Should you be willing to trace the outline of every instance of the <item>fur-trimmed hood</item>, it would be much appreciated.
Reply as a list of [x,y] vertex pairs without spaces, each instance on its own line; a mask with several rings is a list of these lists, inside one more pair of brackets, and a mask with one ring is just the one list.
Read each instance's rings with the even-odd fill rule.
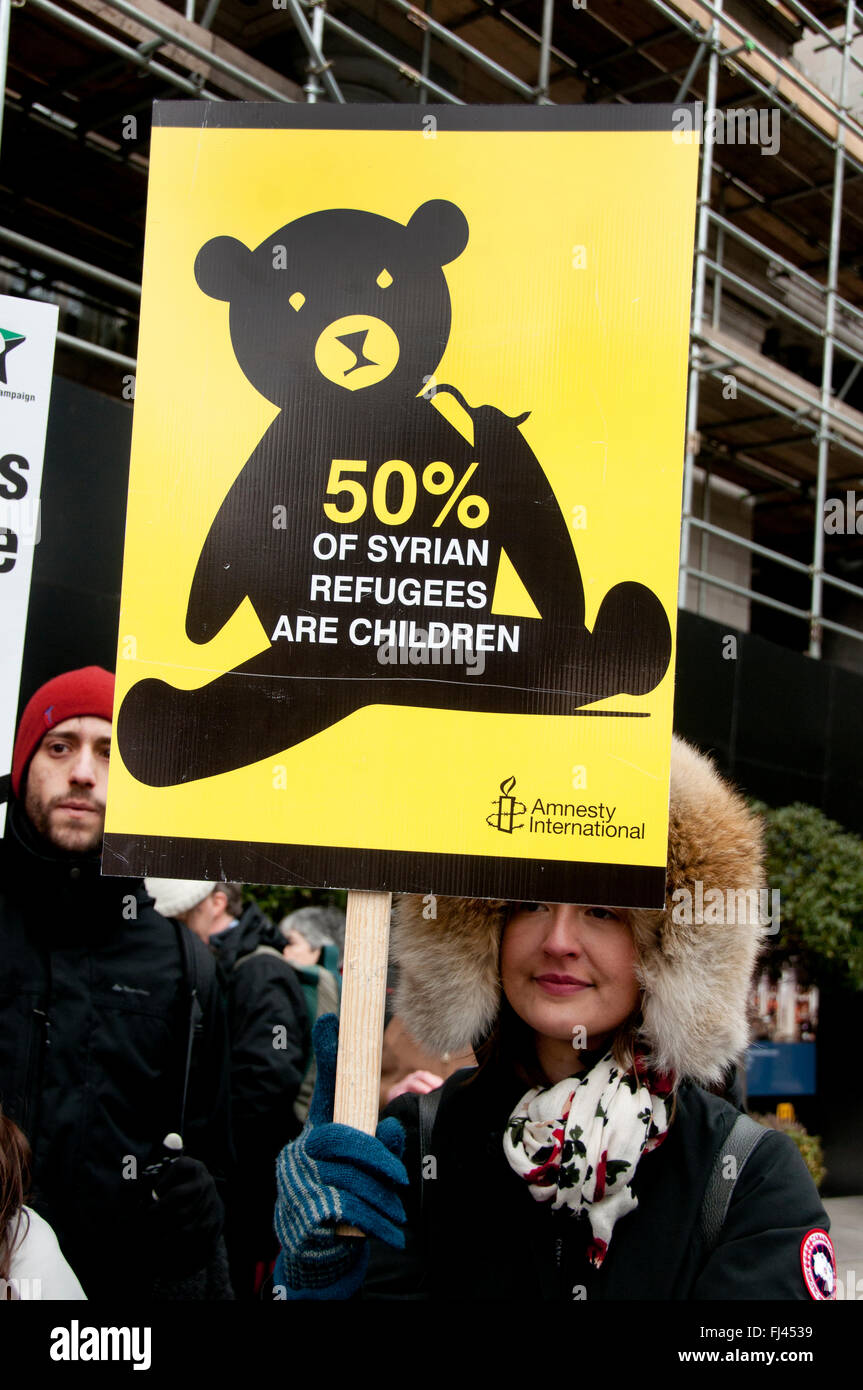
[[[664,910],[629,910],[643,991],[641,1036],[649,1048],[651,1067],[706,1084],[719,1083],[728,1064],[739,1060],[749,1040],[747,1001],[752,973],[765,933],[751,895],[764,887],[761,823],[705,756],[676,736],[672,746],[668,862]],[[499,949],[510,904],[500,899],[437,898],[437,918],[426,920],[421,896],[406,895],[396,900],[393,916],[393,955],[400,968],[394,1007],[417,1040],[437,1053],[466,1051],[488,1034],[500,1008]],[[709,910],[719,899],[714,890],[721,892],[723,903],[737,905],[731,914]],[[697,911],[699,881],[706,908],[702,915]]]

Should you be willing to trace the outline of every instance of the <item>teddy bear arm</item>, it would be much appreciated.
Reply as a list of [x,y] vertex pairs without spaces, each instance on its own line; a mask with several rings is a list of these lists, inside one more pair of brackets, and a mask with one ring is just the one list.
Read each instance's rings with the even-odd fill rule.
[[236,529],[230,525],[229,518],[236,513],[229,506],[231,494],[222,506],[205,541],[195,570],[188,601],[186,619],[186,633],[189,640],[201,645],[213,639],[229,620],[248,592],[248,581],[236,541],[231,538]]
[[583,588],[579,566],[561,508],[545,473],[514,420],[496,408],[487,406],[472,411],[474,422],[474,455],[479,461],[483,479],[482,493],[490,500],[493,520],[501,542],[527,591],[543,617],[559,607],[563,598],[572,622],[584,622]]

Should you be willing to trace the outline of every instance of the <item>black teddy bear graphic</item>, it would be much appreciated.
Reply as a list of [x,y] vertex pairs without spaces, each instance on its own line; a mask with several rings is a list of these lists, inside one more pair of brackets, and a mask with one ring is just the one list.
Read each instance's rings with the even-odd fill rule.
[[[160,680],[144,679],[131,689],[119,710],[119,749],[132,776],[149,785],[173,785],[242,767],[291,747],[366,705],[387,704],[492,712],[562,715],[610,695],[648,693],[663,679],[672,650],[668,618],[656,594],[638,582],[619,583],[605,596],[592,631],[586,629],[583,584],[568,528],[545,474],[513,419],[492,406],[469,407],[456,388],[438,384],[466,409],[474,427],[472,444],[443,417],[427,387],[446,349],[451,323],[450,295],[442,268],[463,254],[470,234],[465,216],[452,202],[435,199],[418,207],[406,225],[362,210],[320,210],[290,222],[253,251],[232,237],[215,237],[198,252],[194,272],[201,291],[230,304],[230,335],[237,361],[250,382],[280,410],[229,490],[204,541],[188,600],[185,632],[193,643],[209,643],[248,596],[271,642],[267,650],[195,691],[181,691]],[[370,634],[375,622],[492,622],[491,604],[501,551],[505,551],[541,617],[519,619],[519,650],[493,651],[472,680],[459,665],[384,665]],[[431,464],[448,465],[458,480],[475,464],[469,487],[489,503],[483,527],[468,529],[455,506],[441,519],[442,499],[421,486],[405,523],[383,525],[370,504],[373,481],[382,464],[399,459],[420,480]],[[407,567],[390,557],[385,567],[370,558],[369,539],[380,535],[442,538],[428,562]],[[358,584],[358,576],[407,575],[439,583],[427,605],[381,599]],[[476,579],[478,571],[442,561],[451,539],[488,541],[483,585],[445,587],[446,581]],[[296,642],[277,636],[281,619],[339,617],[338,639]],[[324,501],[350,516],[354,488],[332,489],[335,476],[363,485],[369,505],[349,524],[324,515]],[[323,532],[352,537],[342,558],[315,559],[313,544]],[[390,479],[380,503],[388,516],[398,515],[404,470]],[[362,645],[346,640],[348,621],[367,617]],[[338,574],[353,602],[334,601]]]

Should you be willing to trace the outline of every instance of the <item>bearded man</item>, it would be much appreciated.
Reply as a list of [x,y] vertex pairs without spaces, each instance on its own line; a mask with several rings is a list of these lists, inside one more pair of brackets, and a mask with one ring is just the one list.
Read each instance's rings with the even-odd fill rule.
[[223,1211],[219,1188],[231,1163],[227,1032],[223,1005],[212,961],[203,945],[156,913],[141,880],[101,876],[100,865],[110,751],[114,676],[96,666],[59,675],[36,691],[26,706],[16,735],[11,782],[13,795],[0,852],[0,1105],[25,1133],[34,1152],[31,1206],[51,1224],[88,1297],[136,1301],[169,1296],[230,1297],[230,1286],[220,1272]]

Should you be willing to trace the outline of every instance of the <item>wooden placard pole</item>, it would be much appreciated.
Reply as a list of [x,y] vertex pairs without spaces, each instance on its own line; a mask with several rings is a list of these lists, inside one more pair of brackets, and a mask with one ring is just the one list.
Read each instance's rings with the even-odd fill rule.
[[[373,1135],[378,1122],[390,918],[392,893],[354,890],[348,893],[334,1112],[335,1122],[349,1125]],[[337,1228],[340,1235],[360,1235],[365,1234],[350,1225]]]

